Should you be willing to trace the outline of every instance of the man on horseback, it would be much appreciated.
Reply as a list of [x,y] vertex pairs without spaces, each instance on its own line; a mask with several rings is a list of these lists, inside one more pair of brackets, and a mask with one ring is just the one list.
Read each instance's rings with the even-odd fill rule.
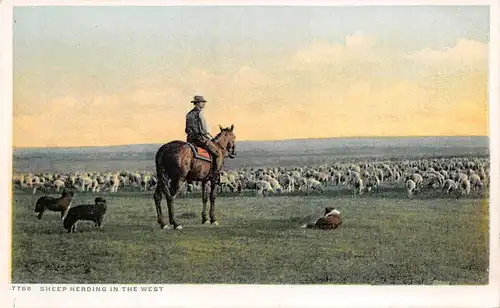
[[187,141],[208,151],[212,158],[212,163],[211,167],[212,179],[218,184],[220,180],[220,170],[221,172],[223,158],[219,149],[215,143],[211,140],[213,138],[208,131],[208,126],[204,116],[203,110],[205,106],[206,100],[204,100],[203,96],[196,95],[191,102],[194,104],[194,108],[186,115],[186,125],[185,132],[187,135]]

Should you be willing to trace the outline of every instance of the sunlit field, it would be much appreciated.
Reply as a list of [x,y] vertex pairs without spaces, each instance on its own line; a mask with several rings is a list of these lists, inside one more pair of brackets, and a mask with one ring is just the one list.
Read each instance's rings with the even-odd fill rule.
[[[216,199],[216,214],[220,226],[201,225],[201,192],[196,184],[189,193],[185,185],[175,200],[175,217],[184,229],[164,231],[158,226],[153,196],[156,179],[153,157],[158,145],[146,145],[96,149],[85,149],[16,151],[14,155],[12,277],[14,283],[210,283],[269,284],[487,284],[489,263],[488,230],[489,159],[487,138],[441,138],[414,138],[290,141],[239,144],[238,158],[225,161],[221,190]],[[98,196],[107,199],[107,210],[101,230],[89,222],[80,222],[75,233],[66,233],[59,213],[46,211],[40,221],[35,217],[34,208],[37,199],[44,195],[58,197],[62,188],[76,192],[72,204],[90,204]],[[333,206],[341,212],[343,223],[337,230],[306,229],[300,227],[321,217],[326,206]],[[167,217],[166,201],[162,200],[163,214]],[[413,180],[416,189],[409,189]],[[363,182],[360,195],[359,179]]]
[[[350,191],[332,188],[322,193],[277,195],[257,197],[252,193],[235,196],[225,193],[216,199],[219,226],[201,225],[201,200],[198,194],[176,200],[176,216],[184,230],[165,232],[158,227],[151,192],[99,193],[108,200],[108,208],[101,231],[91,223],[81,223],[76,233],[69,234],[64,230],[58,213],[47,211],[39,222],[34,215],[33,208],[36,197],[30,193],[15,191],[13,201],[13,225],[12,278],[14,283],[201,283],[300,284],[486,284],[488,275],[488,216],[487,196],[483,194],[459,198],[438,195],[431,191],[424,192],[409,200],[405,188],[386,188],[372,194],[353,197]],[[324,207],[332,204],[342,212],[343,225],[335,231],[314,230],[299,228],[306,222],[313,221],[322,215]],[[75,202],[92,201],[96,194],[88,193],[77,193]]]

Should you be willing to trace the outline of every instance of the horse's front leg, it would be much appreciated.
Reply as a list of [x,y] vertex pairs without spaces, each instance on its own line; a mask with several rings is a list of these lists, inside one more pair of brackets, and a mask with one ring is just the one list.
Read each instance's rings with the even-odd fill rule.
[[210,216],[210,220],[211,224],[216,225],[218,225],[215,214],[215,205],[216,191],[216,187],[217,185],[215,181],[211,180],[210,202],[210,213],[209,211]]
[[202,218],[202,224],[206,224],[208,222],[207,211],[208,194],[207,191],[207,181],[206,183],[205,181],[201,183],[202,195],[202,214],[201,212]]

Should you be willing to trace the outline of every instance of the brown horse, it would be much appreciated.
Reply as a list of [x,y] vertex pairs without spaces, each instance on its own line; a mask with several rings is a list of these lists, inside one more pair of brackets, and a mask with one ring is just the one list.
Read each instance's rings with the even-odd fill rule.
[[[210,223],[214,225],[218,225],[215,214],[216,183],[211,180],[211,162],[196,158],[187,142],[181,141],[172,141],[160,147],[156,154],[155,159],[158,183],[153,198],[154,198],[157,214],[157,220],[161,228],[165,229],[169,229],[169,225],[165,224],[161,208],[162,195],[165,195],[167,201],[169,220],[170,225],[175,229],[183,229],[175,220],[174,215],[173,201],[181,185],[185,181],[191,183],[195,181],[201,182],[203,207],[202,212],[202,223],[204,224],[208,222],[206,210],[208,198],[207,193],[207,182],[210,181]],[[229,128],[223,128],[220,126],[220,132],[211,140],[218,146],[223,158],[227,153],[229,158],[236,157],[235,148],[235,136],[233,132],[234,124]]]

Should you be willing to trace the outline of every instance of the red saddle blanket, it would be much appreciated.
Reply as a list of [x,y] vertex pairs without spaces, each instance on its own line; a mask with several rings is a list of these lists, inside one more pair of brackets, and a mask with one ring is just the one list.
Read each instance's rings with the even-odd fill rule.
[[208,161],[212,162],[211,161],[211,157],[209,153],[204,149],[200,147],[194,145],[188,142],[187,144],[189,145],[195,157],[196,158]]
[[198,147],[196,147],[197,152],[196,154],[201,157],[203,157],[209,159],[211,158],[209,153],[205,149]]

